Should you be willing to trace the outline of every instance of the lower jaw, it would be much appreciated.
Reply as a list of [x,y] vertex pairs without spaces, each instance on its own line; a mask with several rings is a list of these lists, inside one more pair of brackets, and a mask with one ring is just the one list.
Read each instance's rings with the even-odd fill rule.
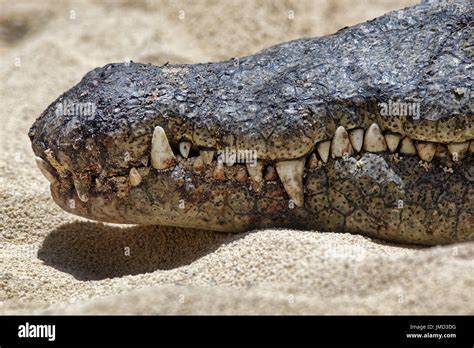
[[212,176],[196,174],[183,164],[166,171],[150,171],[136,187],[127,186],[120,194],[116,192],[90,193],[87,203],[79,200],[73,187],[66,190],[58,183],[51,185],[52,196],[59,206],[70,213],[94,220],[113,223],[165,225],[204,229],[226,232],[239,232],[262,228],[285,227],[325,231],[357,233],[388,241],[428,245],[443,244],[474,240],[474,186],[474,169],[473,156],[468,156],[450,171],[446,171],[439,159],[434,159],[429,168],[420,164],[418,157],[407,157],[395,162],[389,154],[366,153],[357,158],[329,160],[325,165],[316,169],[306,169],[304,180],[304,205],[300,207],[292,205],[280,181],[265,182],[259,187],[233,180],[215,180]]

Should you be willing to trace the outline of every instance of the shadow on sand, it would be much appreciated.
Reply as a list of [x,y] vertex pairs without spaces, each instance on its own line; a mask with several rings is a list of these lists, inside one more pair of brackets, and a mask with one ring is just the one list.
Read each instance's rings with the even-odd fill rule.
[[125,227],[113,226],[92,222],[75,222],[62,225],[53,230],[45,239],[38,253],[38,257],[47,264],[57,269],[71,274],[79,280],[94,280],[140,274],[160,270],[168,270],[189,264],[215,250],[220,246],[235,239],[236,235],[200,230],[187,229],[163,226],[139,226]]

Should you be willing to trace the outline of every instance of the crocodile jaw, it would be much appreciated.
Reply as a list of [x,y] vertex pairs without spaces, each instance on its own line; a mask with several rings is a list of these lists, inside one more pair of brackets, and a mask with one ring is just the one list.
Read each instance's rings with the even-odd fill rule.
[[[388,15],[320,39],[304,39],[272,47],[253,56],[242,58],[238,67],[233,62],[157,67],[140,64],[111,64],[88,73],[80,83],[61,97],[46,110],[30,131],[38,165],[51,184],[53,197],[62,208],[75,214],[102,221],[149,224],[153,223],[234,231],[270,226],[284,226],[363,233],[388,240],[426,244],[446,243],[474,239],[470,227],[473,221],[472,160],[474,131],[470,75],[465,73],[470,62],[467,40],[472,36],[466,23],[473,20],[467,5],[460,2],[446,6],[442,4],[424,4]],[[411,21],[411,27],[406,32],[416,42],[441,42],[443,49],[435,61],[423,51],[401,45],[403,56],[383,45],[393,33],[383,31],[387,26],[404,25]],[[257,155],[256,169],[245,163],[221,163],[215,154],[226,149],[254,151]],[[73,104],[88,103],[97,106],[97,115],[55,115],[56,106],[69,101]],[[403,97],[402,103],[414,103],[415,115],[396,115],[393,106]],[[448,22],[451,28],[445,33],[438,24]],[[335,52],[336,42],[345,42],[344,49]],[[354,54],[368,67],[355,65]],[[355,36],[363,38],[356,48],[353,44]],[[363,57],[366,47],[372,53]],[[154,144],[162,144],[156,153]]]

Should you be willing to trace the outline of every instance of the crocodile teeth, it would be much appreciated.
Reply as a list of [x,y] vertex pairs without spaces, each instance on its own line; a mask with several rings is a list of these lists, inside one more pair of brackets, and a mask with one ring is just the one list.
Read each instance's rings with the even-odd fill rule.
[[288,195],[293,202],[296,206],[300,207],[304,205],[303,178],[303,173],[305,161],[303,158],[299,160],[283,161],[276,163],[276,170],[285,189]]
[[41,158],[39,157],[35,157],[36,164],[43,175],[51,184],[57,183],[57,179],[55,175],[54,176],[54,171],[52,167],[45,161]]
[[418,152],[419,157],[424,161],[429,162],[431,162],[434,156],[436,151],[436,147],[434,143],[426,142],[417,142],[415,145]]
[[353,129],[349,131],[349,137],[353,148],[356,152],[360,152],[362,148],[363,144],[364,134],[364,129],[360,128],[356,128],[358,129]]
[[417,155],[417,151],[413,142],[410,138],[406,137],[401,141],[400,149],[400,153],[407,155]]
[[191,143],[187,141],[181,141],[179,145],[179,150],[183,158],[188,158],[191,147]]
[[225,178],[224,165],[222,161],[223,160],[218,160],[215,168],[213,172],[213,178],[217,180],[224,180]]
[[239,168],[235,176],[235,179],[239,182],[246,182],[248,179],[248,175],[246,169],[242,167],[243,168]]
[[140,161],[143,165],[143,166],[147,167],[148,166],[149,156],[143,156]]
[[397,149],[401,139],[402,139],[402,136],[400,134],[394,133],[386,133],[385,136],[386,143],[391,153],[394,153]]
[[464,158],[467,151],[468,151],[469,147],[469,143],[467,140],[466,142],[454,143],[448,144],[447,147],[449,152],[452,156],[454,161],[460,160]]
[[377,123],[372,123],[369,127],[365,133],[364,140],[364,150],[370,152],[382,152],[387,150],[387,146],[383,135]]
[[207,165],[211,164],[214,156],[214,151],[206,150],[201,150],[200,152],[200,156],[202,157],[204,164],[208,164]]
[[88,183],[86,179],[83,178],[82,180],[77,178],[73,178],[73,180],[77,195],[81,201],[85,203],[89,200],[89,194],[90,183]]
[[435,156],[439,158],[444,158],[448,157],[448,151],[446,146],[442,144],[438,144],[436,147]]
[[262,182],[263,178],[263,163],[257,161],[253,167],[250,163],[246,163],[247,170],[251,178],[254,182],[258,183]]
[[196,157],[193,163],[193,171],[196,173],[201,173],[205,168],[204,162],[202,158],[199,156],[197,157]]
[[350,140],[349,135],[343,126],[339,126],[336,131],[331,143],[331,154],[335,157],[343,157],[352,154],[352,148]]
[[142,178],[138,170],[134,167],[133,166],[130,170],[129,175],[130,184],[135,187],[136,186],[140,185],[141,181],[142,183]]
[[324,141],[317,144],[317,150],[323,162],[325,163],[328,161],[331,143],[331,141]]
[[316,156],[315,153],[312,153],[309,158],[307,162],[307,166],[309,169],[313,169],[318,167],[318,161]]
[[264,178],[267,181],[274,181],[277,179],[277,175],[274,167],[270,165],[266,167]]
[[168,140],[165,132],[163,128],[157,125],[154,130],[152,139],[151,152],[151,160],[152,166],[156,169],[166,169],[171,167],[176,164],[176,159],[174,155]]

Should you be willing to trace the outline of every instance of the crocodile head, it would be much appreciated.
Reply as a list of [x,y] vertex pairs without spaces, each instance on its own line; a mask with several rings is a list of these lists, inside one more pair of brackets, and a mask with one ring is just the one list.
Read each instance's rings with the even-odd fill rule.
[[389,14],[325,37],[301,39],[272,47],[251,56],[218,63],[156,66],[132,63],[110,64],[87,73],[82,81],[53,102],[35,122],[29,133],[39,168],[50,182],[53,199],[66,211],[95,220],[119,223],[172,225],[235,232],[264,227],[289,227],[359,233],[387,240],[423,244],[434,244],[473,240],[474,206],[474,128],[472,95],[473,7],[465,2],[454,3],[426,3]]

